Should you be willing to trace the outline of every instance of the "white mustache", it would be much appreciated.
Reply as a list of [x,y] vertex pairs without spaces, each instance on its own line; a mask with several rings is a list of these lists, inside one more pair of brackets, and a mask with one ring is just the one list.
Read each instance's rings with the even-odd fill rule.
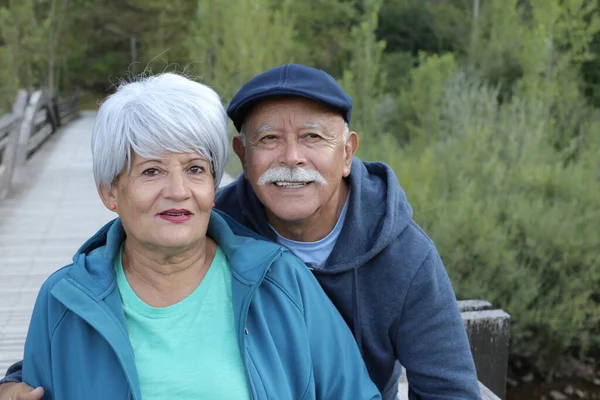
[[277,168],[273,168],[268,170],[261,175],[258,181],[258,185],[263,185],[267,183],[280,182],[317,182],[325,185],[327,182],[324,178],[318,171],[299,168],[291,168],[279,167]]

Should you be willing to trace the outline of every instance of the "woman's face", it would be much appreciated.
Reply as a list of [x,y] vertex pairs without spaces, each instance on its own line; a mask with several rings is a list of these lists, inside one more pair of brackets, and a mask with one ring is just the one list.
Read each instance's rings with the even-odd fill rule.
[[214,180],[209,163],[205,158],[195,153],[167,153],[160,158],[147,159],[133,153],[130,173],[124,170],[110,189],[100,187],[100,194],[106,206],[115,205],[128,238],[147,248],[155,250],[163,249],[167,251],[183,250],[202,243],[205,238],[215,194]]

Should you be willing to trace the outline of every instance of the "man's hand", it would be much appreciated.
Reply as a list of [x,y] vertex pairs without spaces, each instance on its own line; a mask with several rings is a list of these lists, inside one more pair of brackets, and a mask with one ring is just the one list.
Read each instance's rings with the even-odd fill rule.
[[39,387],[35,389],[26,384],[22,383],[5,383],[0,385],[0,400],[41,400],[44,394],[43,388]]

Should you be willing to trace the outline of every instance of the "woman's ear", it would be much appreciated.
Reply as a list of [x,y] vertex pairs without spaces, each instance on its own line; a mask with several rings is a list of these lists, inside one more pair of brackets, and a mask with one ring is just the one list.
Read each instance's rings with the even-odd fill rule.
[[103,203],[109,210],[114,211],[116,210],[118,203],[116,194],[115,185],[111,185],[110,188],[103,184],[98,185],[98,192]]

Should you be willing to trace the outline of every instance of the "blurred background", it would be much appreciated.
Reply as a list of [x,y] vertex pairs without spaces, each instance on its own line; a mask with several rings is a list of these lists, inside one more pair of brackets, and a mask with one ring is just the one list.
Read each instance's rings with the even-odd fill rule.
[[[82,109],[92,109],[124,79],[167,71],[182,72],[215,88],[225,104],[246,80],[270,67],[289,62],[303,63],[329,71],[354,98],[352,127],[361,137],[360,158],[387,162],[394,168],[414,210],[416,220],[436,242],[460,299],[486,299],[511,314],[511,350],[507,399],[546,398],[552,388],[583,398],[600,398],[600,111],[600,0],[83,0],[0,0],[0,114],[10,109],[18,88],[44,88],[61,93],[78,93]],[[235,176],[241,169],[233,153],[227,170]]]

